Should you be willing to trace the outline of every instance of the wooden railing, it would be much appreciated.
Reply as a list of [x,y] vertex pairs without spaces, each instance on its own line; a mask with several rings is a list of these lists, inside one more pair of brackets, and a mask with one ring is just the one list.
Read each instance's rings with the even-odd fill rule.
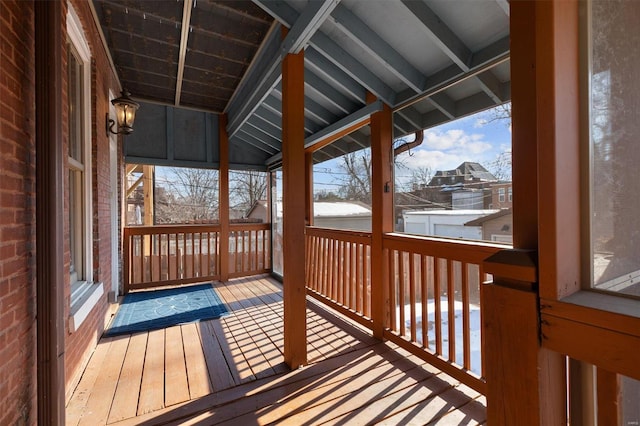
[[270,271],[271,267],[271,259],[270,224],[234,224],[230,226],[229,247],[229,277],[237,277],[260,274]]
[[219,279],[223,258],[228,259],[229,276],[236,277],[261,273],[270,270],[270,257],[269,224],[240,224],[231,226],[229,238],[229,253],[224,257],[220,252],[220,225],[169,225],[124,227],[124,245],[123,253],[124,289],[125,293],[134,289],[183,284]]
[[482,306],[480,283],[488,278],[482,267],[482,261],[505,247],[495,244],[394,234],[386,234],[383,239],[383,246],[387,255],[389,275],[388,281],[389,322],[385,337],[481,392],[486,388],[482,377]]
[[370,266],[371,233],[306,227],[306,281],[310,295],[328,304],[357,321],[371,328],[371,295]]
[[[405,235],[391,233],[383,236],[383,245],[389,274],[385,291],[387,317],[384,337],[425,360],[480,392],[485,393],[486,384],[482,378],[482,341],[481,328],[482,303],[479,284],[489,278],[482,269],[482,260],[505,247],[495,244]],[[370,259],[371,233],[306,227],[306,279],[308,294],[368,327],[372,327],[371,314]]]

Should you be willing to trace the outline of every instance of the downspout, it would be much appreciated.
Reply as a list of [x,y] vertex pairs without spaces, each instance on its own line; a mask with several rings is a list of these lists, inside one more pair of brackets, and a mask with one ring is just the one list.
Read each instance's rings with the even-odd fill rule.
[[422,144],[424,133],[422,129],[415,132],[415,139],[412,141],[403,143],[401,146],[395,147],[393,153],[395,157],[402,153],[414,148]]

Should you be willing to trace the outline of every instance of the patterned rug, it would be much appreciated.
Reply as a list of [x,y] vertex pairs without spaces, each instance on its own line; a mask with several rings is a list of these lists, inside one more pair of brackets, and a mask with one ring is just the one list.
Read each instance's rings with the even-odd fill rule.
[[119,335],[164,328],[174,325],[217,318],[230,313],[210,283],[199,285],[159,290],[137,292],[126,295],[110,326],[105,332],[105,336]]

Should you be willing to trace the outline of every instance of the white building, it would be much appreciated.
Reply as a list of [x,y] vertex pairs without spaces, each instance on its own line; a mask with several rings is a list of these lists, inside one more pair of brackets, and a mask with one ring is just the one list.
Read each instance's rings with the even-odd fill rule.
[[465,223],[497,212],[499,210],[429,210],[427,211],[408,211],[403,213],[404,232],[414,234],[455,238],[461,238],[477,240],[482,240],[483,236],[481,226],[465,226]]
[[[349,202],[314,202],[313,206],[314,220],[314,226],[318,227],[371,232],[371,208],[363,203],[352,201]],[[249,212],[247,217],[255,219],[260,219],[266,222],[266,201],[258,201]],[[275,202],[275,211],[276,223],[281,222],[282,216],[282,202]]]

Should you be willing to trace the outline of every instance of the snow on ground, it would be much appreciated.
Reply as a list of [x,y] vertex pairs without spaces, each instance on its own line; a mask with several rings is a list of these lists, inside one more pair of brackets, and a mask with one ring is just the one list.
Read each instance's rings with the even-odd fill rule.
[[[481,330],[480,307],[476,305],[470,305],[469,311],[470,339],[471,371],[479,375],[481,374]],[[455,350],[456,352],[454,361],[459,365],[463,365],[463,304],[459,301],[455,301],[454,305],[455,325]],[[448,333],[449,329],[448,302],[446,297],[442,297],[440,304],[442,316],[441,327],[442,349],[442,356],[447,359],[449,355],[449,337]],[[435,352],[436,327],[435,322],[435,303],[434,299],[429,299],[427,305],[427,331],[428,347]],[[416,305],[416,331],[418,344],[422,345],[422,335],[423,315],[422,304],[418,302]],[[406,335],[410,337],[411,315],[411,308],[409,304],[405,304],[405,319]],[[399,322],[400,314],[400,307],[397,307],[396,314],[397,322]]]

